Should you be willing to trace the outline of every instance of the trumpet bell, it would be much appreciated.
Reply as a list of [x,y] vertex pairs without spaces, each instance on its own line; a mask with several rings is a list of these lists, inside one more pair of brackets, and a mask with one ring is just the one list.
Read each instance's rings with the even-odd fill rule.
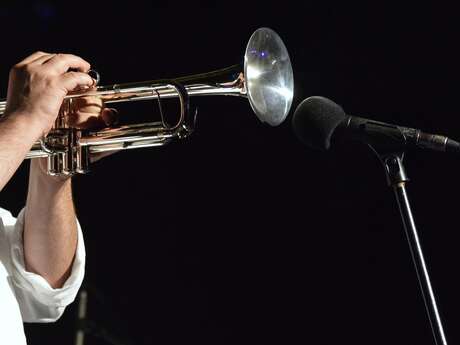
[[244,72],[248,97],[251,107],[261,122],[265,122],[272,126],[276,126],[282,123],[288,114],[292,104],[294,87],[293,72],[289,56],[286,48],[280,37],[272,30],[268,28],[260,28],[253,33],[247,45],[244,58]]

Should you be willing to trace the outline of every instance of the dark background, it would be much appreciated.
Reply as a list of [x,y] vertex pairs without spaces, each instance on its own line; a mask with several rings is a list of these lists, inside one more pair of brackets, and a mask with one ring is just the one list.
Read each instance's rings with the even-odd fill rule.
[[[90,317],[112,334],[136,344],[340,344],[434,344],[396,204],[378,159],[363,145],[349,145],[324,154],[302,146],[292,135],[289,119],[276,129],[260,124],[244,98],[209,98],[192,99],[200,112],[198,127],[192,138],[158,149],[144,149],[116,154],[93,166],[91,174],[74,178],[75,201],[86,240]],[[0,8],[0,27],[3,39],[0,60],[1,94],[5,96],[9,67],[36,50],[76,53],[91,62],[107,84],[186,75],[225,67],[241,61],[247,39],[256,28],[266,25],[279,33],[290,52],[295,78],[295,106],[308,95],[324,95],[336,101],[351,113],[460,138],[458,99],[460,24],[456,7],[433,1],[427,5],[379,4],[271,1],[236,2],[190,1],[185,3],[137,1],[122,2],[48,1],[2,1]],[[410,152],[405,161],[411,181],[408,189],[450,344],[460,343],[459,306],[458,202],[460,164],[457,157],[426,152]],[[25,325],[30,344],[74,344],[75,305],[54,325]],[[26,163],[1,193],[1,205],[17,213],[25,201],[27,169]],[[84,344],[107,344],[91,335]]]

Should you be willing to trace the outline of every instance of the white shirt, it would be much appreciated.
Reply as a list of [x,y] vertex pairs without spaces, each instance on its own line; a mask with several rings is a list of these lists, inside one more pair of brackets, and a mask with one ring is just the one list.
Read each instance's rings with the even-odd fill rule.
[[63,314],[65,307],[74,300],[81,285],[84,276],[85,250],[81,229],[78,224],[78,242],[76,255],[73,264],[71,274],[62,288],[53,289],[43,277],[25,270],[22,239],[24,219],[24,209],[20,213],[17,219],[12,216],[10,212],[0,208],[0,344],[11,345],[26,345],[26,341],[22,322],[54,322]]

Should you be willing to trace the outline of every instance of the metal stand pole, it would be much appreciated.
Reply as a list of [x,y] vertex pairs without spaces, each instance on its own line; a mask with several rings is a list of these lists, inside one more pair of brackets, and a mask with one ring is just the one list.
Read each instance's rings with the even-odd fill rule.
[[95,322],[88,318],[87,312],[88,304],[88,293],[94,292],[94,287],[89,290],[89,286],[86,286],[80,291],[78,301],[78,309],[76,329],[75,338],[75,345],[84,345],[85,341],[85,337],[88,335],[97,338],[101,340],[106,344],[119,345],[131,345],[135,343],[130,340],[125,340],[118,337],[112,334],[112,331],[100,326]]
[[384,165],[389,185],[393,188],[398,204],[410,249],[415,267],[423,298],[431,326],[436,345],[447,345],[446,339],[434,294],[425,261],[408,198],[404,184],[408,181],[403,164],[403,153],[398,154],[387,154],[380,157]]
[[85,332],[86,324],[85,326],[86,317],[87,303],[87,299],[88,295],[86,290],[82,289],[79,294],[78,304],[77,327],[75,338],[75,345],[84,345]]

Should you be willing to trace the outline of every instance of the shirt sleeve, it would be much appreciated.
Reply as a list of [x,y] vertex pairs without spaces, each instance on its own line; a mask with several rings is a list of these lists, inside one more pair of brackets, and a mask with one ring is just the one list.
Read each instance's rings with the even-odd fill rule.
[[70,275],[64,285],[60,288],[52,288],[48,282],[40,275],[26,271],[24,260],[23,238],[24,222],[24,208],[19,214],[17,218],[3,214],[2,219],[9,244],[10,252],[10,264],[12,283],[24,322],[53,322],[60,318],[64,311],[66,306],[73,302],[83,281],[85,265],[85,250],[82,232],[80,225],[77,220],[78,232],[77,248]]

